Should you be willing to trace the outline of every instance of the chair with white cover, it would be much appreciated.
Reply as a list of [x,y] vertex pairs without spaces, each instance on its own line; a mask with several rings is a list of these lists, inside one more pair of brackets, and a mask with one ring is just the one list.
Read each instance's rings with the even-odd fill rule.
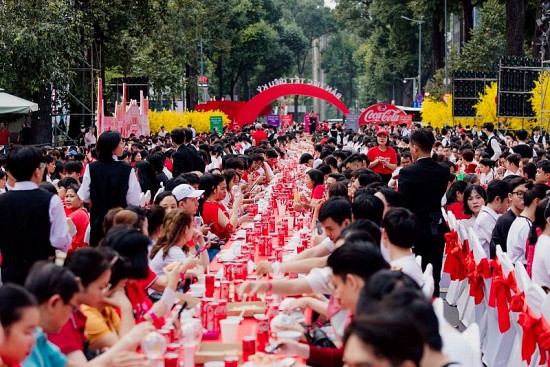
[[[542,308],[546,298],[546,294],[540,285],[536,283],[532,283],[530,288],[526,291],[526,303],[528,307],[532,313],[534,317],[539,318],[542,316]],[[540,354],[538,346],[535,350],[530,362],[529,366],[534,367],[539,366]]]
[[432,299],[435,288],[435,284],[433,276],[433,268],[432,264],[427,264],[426,268],[423,274],[423,282],[422,291],[425,296],[430,300]]
[[422,257],[421,255],[417,255],[415,258],[415,260],[419,267],[420,266],[421,268],[422,264]]
[[[480,304],[476,304],[474,299],[471,295],[469,304],[473,309],[473,315],[475,323],[479,326],[479,330],[482,344],[486,343],[487,327],[487,319],[488,301],[492,277],[490,274],[490,269],[487,255],[482,246],[473,228],[469,228],[469,241],[476,266],[476,270],[485,273],[486,271],[487,278],[484,277],[483,286],[483,298]],[[471,283],[469,287],[472,287]]]
[[469,343],[472,349],[473,356],[472,356],[474,360],[481,362],[481,344],[480,329],[477,323],[471,323],[462,333],[463,338]]
[[[516,331],[516,335],[512,349],[507,366],[510,367],[525,367],[529,365],[522,360],[521,350],[523,334],[523,330],[521,326],[518,322],[519,316],[519,312],[513,312],[511,309],[510,314],[510,319],[512,327],[514,327]],[[518,261],[515,264],[515,274],[519,293],[527,294],[527,292],[531,287],[531,280],[522,262]]]
[[[473,306],[470,302],[470,290],[469,279],[467,278],[462,280],[463,286],[456,305],[459,316],[459,318],[466,327],[473,321],[474,317]],[[464,241],[469,240],[469,235],[467,230],[462,223],[459,222],[458,227],[458,231],[459,237],[462,241],[464,247]]]
[[[465,283],[463,281],[455,280],[451,280],[445,300],[448,304],[452,306],[456,306],[461,293],[463,292]],[[458,229],[459,227],[458,222],[452,212],[448,212],[447,215],[449,226],[451,230],[457,231],[460,242],[463,243],[464,238],[460,236],[460,233],[458,233]]]
[[[482,345],[483,357],[483,361],[487,366],[496,367],[506,367],[515,338],[516,332],[515,328],[510,325],[510,328],[501,333],[499,326],[498,312],[498,308],[489,307],[487,311],[487,330],[486,343]],[[496,255],[502,268],[503,277],[508,278],[514,271],[514,267],[510,258],[502,249],[498,244],[497,246]],[[496,279],[493,272],[493,282]]]
[[160,182],[160,187],[156,193],[153,199],[153,203],[155,201],[158,195],[165,191],[164,183]]
[[150,204],[151,200],[151,192],[150,190],[146,190],[148,191],[146,192],[144,197],[145,203],[144,203],[145,205],[143,206],[146,206]]
[[543,319],[543,323],[547,325],[550,325],[550,294],[546,294],[544,300],[542,304],[541,313],[541,318]]
[[[479,341],[473,340],[469,340],[476,337],[471,335],[473,334],[476,327],[474,323],[468,327],[469,333],[465,332],[461,334],[457,329],[450,324],[444,316],[444,302],[441,298],[437,298],[432,303],[434,310],[439,322],[439,331],[443,341],[443,353],[448,356],[451,361],[458,363],[462,366],[475,367],[482,367],[482,364],[480,354]],[[476,347],[476,342],[478,346]]]

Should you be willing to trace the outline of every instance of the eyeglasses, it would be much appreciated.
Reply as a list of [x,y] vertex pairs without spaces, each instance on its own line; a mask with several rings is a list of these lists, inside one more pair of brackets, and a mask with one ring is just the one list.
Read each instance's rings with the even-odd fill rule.
[[512,192],[512,194],[517,196],[519,198],[523,198],[525,194],[525,191],[514,191],[516,192]]

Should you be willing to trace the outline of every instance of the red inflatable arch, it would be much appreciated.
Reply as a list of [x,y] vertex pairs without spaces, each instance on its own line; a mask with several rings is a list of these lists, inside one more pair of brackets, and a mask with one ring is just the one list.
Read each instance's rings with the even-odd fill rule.
[[239,125],[254,123],[264,108],[270,103],[278,98],[289,95],[300,95],[314,97],[322,99],[330,103],[339,109],[344,114],[349,114],[349,110],[343,103],[343,102],[334,95],[323,88],[309,84],[289,83],[287,84],[282,84],[268,88],[251,99],[240,112],[236,120]]

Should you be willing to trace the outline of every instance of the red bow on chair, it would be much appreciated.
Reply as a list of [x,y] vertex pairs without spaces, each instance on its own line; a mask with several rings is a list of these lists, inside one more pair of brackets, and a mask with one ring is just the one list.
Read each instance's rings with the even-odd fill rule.
[[548,358],[548,354],[550,351],[550,327],[544,318],[541,318],[541,321],[539,325],[539,330],[537,330],[537,336],[538,340],[537,341],[539,346],[540,354],[540,360],[539,365],[542,365],[546,363],[550,366],[550,359]]
[[538,339],[538,332],[541,328],[541,319],[535,317],[529,309],[520,314],[519,317],[518,322],[521,326],[523,330],[522,347],[521,351],[522,355],[522,360],[526,361],[528,365],[531,363],[531,359],[537,345]]
[[525,296],[524,291],[520,293],[514,294],[511,298],[509,310],[512,312],[516,312],[518,313],[524,311],[525,300]]
[[511,300],[511,293],[512,289],[517,294],[517,286],[514,273],[510,272],[506,278],[503,274],[501,265],[496,261],[490,261],[493,268],[493,275],[490,292],[488,306],[497,308],[497,312],[499,324],[499,329],[501,333],[508,331],[510,327],[509,304]]
[[461,280],[465,278],[460,278],[461,267],[462,249],[458,236],[458,234],[456,231],[452,231],[445,234],[446,245],[445,250],[447,255],[443,269],[444,272],[449,274],[451,280]]
[[491,276],[491,270],[489,262],[486,258],[483,259],[476,265],[473,253],[469,253],[469,259],[470,263],[468,268],[469,269],[468,275],[470,286],[470,296],[474,297],[475,304],[477,305],[481,303],[484,297],[484,286],[485,280]]

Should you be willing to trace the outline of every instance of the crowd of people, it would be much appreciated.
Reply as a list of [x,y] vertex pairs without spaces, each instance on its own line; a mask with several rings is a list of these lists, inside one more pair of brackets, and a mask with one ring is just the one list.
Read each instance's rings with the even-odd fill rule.
[[[311,213],[311,246],[284,263],[263,260],[256,265],[257,279],[245,281],[236,291],[243,297],[265,292],[297,297],[284,308],[289,312],[311,308],[318,315],[317,323],[330,325],[334,344],[330,347],[283,340],[278,353],[302,356],[310,366],[413,366],[431,367],[480,365],[471,359],[470,346],[454,331],[439,333],[446,321],[433,310],[431,299],[439,296],[442,263],[447,227],[441,211],[443,207],[476,231],[488,256],[494,258],[497,244],[527,267],[535,282],[550,290],[550,215],[547,194],[550,172],[546,141],[539,130],[514,132],[511,139],[489,122],[482,126],[447,128],[440,130],[415,126],[363,126],[358,133],[339,125],[321,125],[308,134],[299,123],[282,130],[262,124],[243,128],[238,132],[199,134],[191,128],[179,128],[150,137],[134,136],[125,139],[116,131],[103,132],[96,138],[93,128],[86,134],[86,145],[47,149],[30,146],[12,146],[0,163],[0,251],[2,256],[0,298],[0,366],[142,366],[148,362],[135,349],[144,335],[159,326],[190,283],[201,280],[218,253],[241,226],[253,220],[247,208],[265,195],[265,187],[281,177],[280,161],[295,159],[297,175],[304,174],[294,187],[294,211]],[[434,288],[428,288],[422,272],[429,263],[433,266]],[[307,274],[299,278],[281,279],[280,274]],[[305,331],[298,323],[291,328]]]

